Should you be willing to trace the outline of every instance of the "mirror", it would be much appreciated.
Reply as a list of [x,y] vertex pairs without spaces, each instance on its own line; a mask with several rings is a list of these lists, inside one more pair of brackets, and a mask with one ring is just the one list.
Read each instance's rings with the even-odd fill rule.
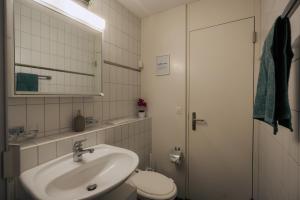
[[11,96],[37,95],[41,96],[56,95],[101,95],[102,88],[101,83],[102,55],[101,51],[102,41],[102,33],[93,29],[86,25],[68,17],[54,10],[48,8],[32,0],[16,0],[11,1],[13,10],[13,38],[11,38],[13,46],[13,50],[10,57],[14,57],[8,73],[10,87],[9,88]]

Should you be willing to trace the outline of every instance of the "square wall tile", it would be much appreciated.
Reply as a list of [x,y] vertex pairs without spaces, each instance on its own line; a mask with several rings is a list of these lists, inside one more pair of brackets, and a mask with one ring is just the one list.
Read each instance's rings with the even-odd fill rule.
[[97,143],[97,133],[95,132],[91,133],[90,133],[86,135],[86,137],[87,141],[85,143],[86,147],[95,146]]
[[23,150],[22,149],[20,155],[21,161],[20,159],[21,168],[21,172],[25,171],[34,167],[37,166],[38,162],[38,152],[36,147],[32,148],[30,148]]
[[60,104],[60,123],[59,128],[62,129],[67,128],[71,128],[72,126],[73,114],[73,110],[72,110],[73,108],[71,103],[63,103],[65,104]]
[[30,65],[32,64],[31,61],[31,50],[25,48],[21,48],[21,54],[20,58],[22,63]]
[[59,104],[59,98],[55,97],[49,97],[45,98],[45,104]]
[[46,162],[56,158],[57,152],[56,153],[57,149],[56,142],[52,142],[50,143],[44,144],[39,146],[38,149],[38,163],[41,164],[45,163]]
[[25,105],[26,103],[26,98],[21,98],[9,97],[8,99],[8,103],[9,107],[11,105]]
[[20,126],[22,126],[26,128],[26,105],[17,105],[13,106],[8,106],[8,127],[10,128]]
[[114,128],[114,142],[120,142],[122,139],[122,131],[120,126],[118,126]]
[[58,141],[57,144],[57,157],[65,155],[72,152],[72,139],[64,139],[66,140]]
[[106,140],[105,142],[105,131],[100,131],[98,132],[97,133],[97,144],[105,144]]
[[100,122],[101,120],[102,122],[103,117],[102,115],[103,111],[102,104],[103,106],[102,102],[95,102],[94,105],[94,118]]
[[45,129],[46,133],[48,131],[58,130],[59,128],[59,104],[46,104],[45,107]]
[[109,107],[110,103],[108,102],[103,102],[103,120],[109,120],[110,118],[110,105]]
[[38,130],[39,137],[44,135],[44,131],[45,127],[44,124],[45,120],[44,116],[44,105],[27,105],[27,130]]
[[105,130],[105,143],[111,145],[115,144],[114,143],[114,129],[112,128]]
[[128,125],[123,125],[121,126],[122,136],[122,140],[128,139],[129,135],[128,131],[129,129]]
[[27,104],[32,105],[40,105],[45,103],[45,98],[40,98],[34,97],[36,98],[27,98],[26,100]]
[[93,117],[94,115],[94,103],[90,102],[86,102],[85,104],[84,102],[84,111],[83,115],[86,117]]
[[61,102],[59,103],[72,103],[73,101],[74,100],[70,97],[60,97],[59,101]]

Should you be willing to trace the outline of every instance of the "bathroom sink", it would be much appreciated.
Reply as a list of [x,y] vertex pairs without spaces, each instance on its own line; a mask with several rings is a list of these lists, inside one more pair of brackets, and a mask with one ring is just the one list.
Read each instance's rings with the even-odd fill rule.
[[134,152],[124,149],[108,145],[101,144],[93,147],[95,149],[94,153],[84,155],[82,162],[74,162],[72,153],[26,171],[22,173],[20,177],[21,181],[25,187],[36,199],[51,200],[56,200],[61,199],[66,200],[83,199],[97,197],[102,195],[113,189],[125,181],[137,167],[139,161],[138,157]]

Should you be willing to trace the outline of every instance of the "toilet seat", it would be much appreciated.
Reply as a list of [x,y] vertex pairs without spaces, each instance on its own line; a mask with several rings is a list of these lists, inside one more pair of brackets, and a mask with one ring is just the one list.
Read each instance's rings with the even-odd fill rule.
[[159,173],[150,171],[139,171],[139,172],[135,174],[129,179],[128,183],[137,188],[137,191],[138,195],[151,199],[158,200],[167,200],[175,198],[175,197],[177,193],[177,188],[173,180]]

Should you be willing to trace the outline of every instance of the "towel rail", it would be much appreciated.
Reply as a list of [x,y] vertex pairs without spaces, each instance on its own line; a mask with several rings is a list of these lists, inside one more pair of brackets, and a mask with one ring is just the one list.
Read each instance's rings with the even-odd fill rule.
[[110,65],[111,65],[122,68],[134,71],[140,72],[142,70],[138,69],[128,66],[123,65],[116,63],[110,61],[104,60],[104,63]]
[[296,11],[300,4],[300,0],[290,0],[286,7],[285,8],[281,16],[282,18],[287,17],[289,17],[290,18],[294,13]]
[[43,80],[50,80],[53,78],[51,76],[39,75],[38,74],[38,79]]
[[65,70],[59,69],[48,68],[39,66],[30,65],[18,63],[15,63],[15,66],[17,66],[29,68],[40,69],[50,71],[62,72],[67,73],[81,75],[90,76],[95,77],[95,74],[91,74],[78,72]]

